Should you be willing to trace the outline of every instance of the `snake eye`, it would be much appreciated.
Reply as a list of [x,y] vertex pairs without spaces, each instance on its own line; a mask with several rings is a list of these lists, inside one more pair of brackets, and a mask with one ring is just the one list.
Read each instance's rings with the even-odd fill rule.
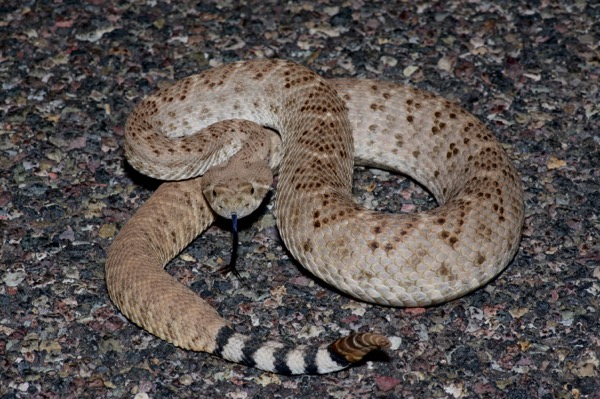
[[250,194],[253,195],[254,195],[255,191],[254,187],[251,187]]
[[215,199],[217,197],[217,193],[216,190],[214,190],[212,191],[212,195]]

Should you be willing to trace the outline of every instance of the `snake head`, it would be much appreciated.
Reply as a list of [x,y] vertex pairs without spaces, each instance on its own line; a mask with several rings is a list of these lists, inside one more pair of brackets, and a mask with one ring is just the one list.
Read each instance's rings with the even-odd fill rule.
[[273,181],[273,173],[266,160],[258,159],[239,161],[235,157],[227,162],[210,168],[202,177],[202,190],[205,197],[214,212],[223,217],[230,219],[234,213],[239,219],[247,216],[257,209],[270,189]]
[[221,184],[216,183],[207,185],[203,190],[203,194],[214,212],[223,217],[229,219],[235,214],[240,218],[247,216],[253,212],[259,207],[270,188],[270,184],[265,185],[259,182],[245,182]]

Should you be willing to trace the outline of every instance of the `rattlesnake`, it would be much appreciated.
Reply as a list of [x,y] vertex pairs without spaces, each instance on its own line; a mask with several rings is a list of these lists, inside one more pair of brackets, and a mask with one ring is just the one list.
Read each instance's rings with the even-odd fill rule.
[[[523,196],[519,177],[504,150],[483,123],[462,108],[435,95],[398,84],[370,80],[348,79],[325,80],[305,67],[283,60],[257,60],[228,64],[182,80],[144,99],[127,119],[124,148],[129,162],[139,171],[158,179],[181,180],[204,174],[209,167],[228,160],[252,135],[220,122],[226,119],[248,120],[275,130],[281,135],[282,148],[275,214],[281,237],[292,255],[309,271],[332,286],[363,301],[392,306],[427,306],[460,297],[489,281],[506,267],[518,248],[523,220]],[[287,346],[237,334],[212,307],[165,272],[163,266],[215,220],[202,194],[202,178],[164,183],[123,228],[111,246],[106,264],[106,282],[111,299],[126,316],[152,333],[180,347],[212,353],[232,361],[282,373],[321,373],[342,369],[371,350],[390,346],[385,336],[361,332],[320,348]],[[353,162],[406,174],[426,186],[441,206],[424,213],[397,215],[375,213],[352,202],[351,196]],[[211,125],[202,135],[194,134]]]

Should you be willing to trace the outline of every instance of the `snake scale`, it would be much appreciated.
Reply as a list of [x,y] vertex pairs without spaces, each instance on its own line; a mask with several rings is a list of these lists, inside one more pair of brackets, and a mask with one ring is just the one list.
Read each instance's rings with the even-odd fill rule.
[[[280,156],[267,161],[279,171],[275,213],[281,237],[294,258],[319,279],[362,301],[391,306],[427,306],[455,299],[485,284],[505,268],[517,251],[523,220],[523,195],[519,176],[502,147],[482,122],[457,105],[436,95],[398,84],[364,79],[324,79],[307,68],[288,61],[270,59],[230,63],[183,79],[143,99],[127,119],[124,148],[128,160],[135,169],[154,178],[179,181],[164,183],[124,226],[110,247],[106,265],[106,280],[110,298],[129,319],[155,335],[183,348],[211,353],[228,360],[283,374],[324,373],[339,370],[358,360],[372,350],[390,347],[387,337],[371,333],[354,334],[322,347],[287,345],[238,333],[206,302],[163,270],[165,265],[215,220],[215,216],[202,194],[202,176],[211,167],[225,162],[254,139],[243,125],[251,122],[277,131],[281,138]],[[431,191],[439,207],[417,214],[380,214],[359,206],[351,198],[353,164],[377,167],[410,176]]]

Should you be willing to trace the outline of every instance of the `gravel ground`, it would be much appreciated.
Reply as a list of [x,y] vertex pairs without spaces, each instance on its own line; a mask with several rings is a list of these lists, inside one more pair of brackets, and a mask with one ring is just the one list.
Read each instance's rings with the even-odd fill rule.
[[[305,2],[251,1],[242,6],[234,0],[204,1],[50,1],[5,1],[0,4],[0,285],[0,398],[600,398],[599,248],[600,124],[600,4],[593,0],[473,1],[309,1]],[[224,62],[261,57],[278,57],[297,61],[327,76],[369,77],[406,82],[451,98],[484,120],[503,143],[522,175],[526,205],[525,229],[520,251],[507,270],[487,286],[457,301],[426,309],[393,309],[363,304],[337,293],[304,272],[282,247],[269,206],[244,227],[241,237],[240,269],[249,287],[215,272],[229,258],[230,238],[224,223],[212,227],[169,266],[169,271],[204,297],[240,329],[280,339],[313,343],[332,340],[351,330],[378,331],[398,338],[388,357],[332,375],[292,377],[279,376],[232,364],[205,354],[183,351],[150,335],[123,318],[107,297],[103,268],[107,249],[121,227],[159,184],[135,173],[125,162],[121,145],[125,118],[142,96],[167,83]],[[356,200],[378,209],[412,211],[435,205],[429,195],[411,182],[380,171],[357,171]]]

